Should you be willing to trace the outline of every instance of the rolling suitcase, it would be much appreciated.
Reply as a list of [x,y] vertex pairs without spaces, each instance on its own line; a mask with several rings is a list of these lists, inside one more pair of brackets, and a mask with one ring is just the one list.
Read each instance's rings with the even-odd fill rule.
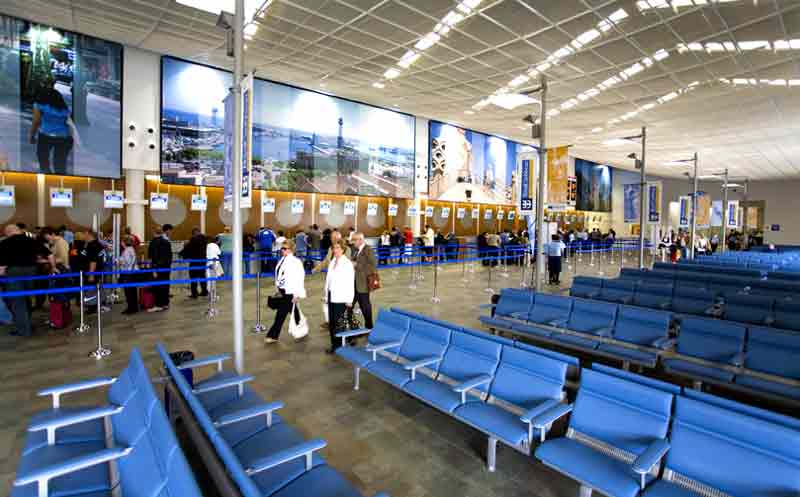
[[72,313],[69,301],[59,300],[51,300],[49,307],[49,322],[51,327],[55,329],[63,329],[70,325],[72,321]]

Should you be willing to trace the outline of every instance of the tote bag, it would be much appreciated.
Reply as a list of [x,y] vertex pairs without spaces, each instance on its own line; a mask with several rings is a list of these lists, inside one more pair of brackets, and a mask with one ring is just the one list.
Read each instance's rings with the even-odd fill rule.
[[[298,306],[294,304],[290,315],[289,330],[289,334],[296,340],[302,339],[308,335],[309,329],[306,317],[304,315]],[[299,321],[295,321],[295,308],[299,316]]]

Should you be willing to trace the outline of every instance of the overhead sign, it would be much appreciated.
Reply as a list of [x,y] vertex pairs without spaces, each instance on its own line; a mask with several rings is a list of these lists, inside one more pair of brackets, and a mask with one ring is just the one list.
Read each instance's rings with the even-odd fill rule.
[[344,203],[344,207],[343,212],[345,216],[351,216],[355,215],[356,211],[355,201],[345,201]]
[[441,210],[441,217],[445,219],[449,218],[451,208],[447,207],[443,207]]
[[425,209],[425,217],[433,217],[434,213],[434,207],[430,206],[427,206]]
[[150,210],[168,210],[168,197],[169,197],[167,193],[150,193]]
[[498,210],[497,215],[497,220],[501,221],[504,220],[504,211],[500,210]]
[[522,214],[534,212],[534,201],[533,197],[534,191],[534,162],[528,158],[521,161],[521,175],[520,182],[521,186],[520,199],[520,210]]
[[679,199],[679,227],[689,227],[690,205],[690,197],[686,196],[680,196]]
[[647,188],[648,224],[659,224],[661,218],[660,214],[661,208],[661,200],[662,184],[659,182],[647,183]]
[[71,208],[73,205],[73,196],[72,189],[66,188],[50,188],[50,207],[64,207]]
[[373,217],[378,215],[378,204],[376,203],[368,203],[367,210],[367,216]]
[[330,214],[332,207],[332,202],[328,200],[321,200],[319,204],[319,214],[323,215],[327,215]]
[[473,208],[471,214],[471,218],[474,219],[478,219],[480,215],[480,213],[479,208]]
[[124,192],[120,191],[104,190],[104,197],[103,195],[105,209],[120,209],[124,207]]
[[411,206],[407,208],[407,216],[417,216],[418,214],[418,209],[416,208],[417,207]]
[[262,213],[275,213],[276,203],[275,199],[262,195],[262,199],[261,203],[262,207]]
[[508,220],[510,221],[514,221],[516,216],[516,212],[512,210],[508,212]]
[[391,216],[396,216],[398,212],[398,205],[396,204],[390,204],[388,208],[388,215]]
[[738,199],[733,201],[729,201],[727,210],[726,219],[726,228],[738,228],[740,224],[739,207],[739,203]]
[[304,211],[304,200],[302,199],[292,199],[291,204],[291,213],[294,214],[302,214]]
[[191,201],[191,211],[207,211],[207,197],[201,194],[192,194]]
[[484,219],[487,220],[491,220],[493,217],[493,211],[492,209],[488,209],[484,211]]
[[466,209],[464,208],[457,208],[457,218],[460,219],[466,218],[465,217],[466,213]]
[[0,206],[7,207],[15,207],[15,188],[12,184],[7,186],[0,186]]
[[224,133],[224,205],[227,210],[232,210],[233,190],[233,132],[234,126],[242,126],[241,163],[236,167],[241,167],[241,186],[240,207],[249,209],[252,205],[252,125],[253,75],[246,75],[242,81],[242,122],[234,123],[234,110],[235,100],[232,93],[227,96],[224,101],[225,108]]

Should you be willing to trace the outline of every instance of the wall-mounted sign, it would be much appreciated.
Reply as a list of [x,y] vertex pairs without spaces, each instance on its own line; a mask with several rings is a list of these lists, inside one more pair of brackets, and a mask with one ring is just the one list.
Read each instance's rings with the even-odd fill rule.
[[66,188],[50,188],[50,207],[64,207],[71,208],[73,205],[73,196],[72,189]]
[[274,213],[276,206],[276,202],[274,198],[270,198],[262,195],[261,199],[262,211],[264,213]]
[[168,197],[170,196],[166,193],[150,193],[150,210],[168,210]]
[[396,204],[389,204],[388,209],[388,215],[391,216],[396,216],[398,212],[398,205]]
[[378,215],[378,204],[376,203],[368,203],[367,210],[367,216],[373,217]]
[[499,210],[497,214],[497,220],[501,221],[504,220],[505,215],[504,211],[500,210]]
[[443,207],[441,210],[441,216],[444,220],[445,219],[449,218],[451,208],[447,207]]
[[207,197],[201,194],[192,194],[191,201],[191,211],[207,211]]
[[345,216],[354,216],[356,212],[356,208],[355,201],[345,201],[344,203],[344,207],[343,212]]
[[466,209],[464,208],[457,208],[457,218],[460,219],[466,218],[465,217],[466,213]]
[[771,227],[771,231],[777,232],[780,231],[780,225],[778,224],[772,224]]
[[8,185],[6,186],[0,186],[0,206],[7,207],[15,207],[15,187],[12,185]]
[[434,207],[430,206],[427,206],[425,210],[425,217],[433,217],[434,213]]
[[508,212],[508,220],[510,221],[514,221],[516,216],[516,212],[512,210]]
[[474,219],[478,219],[480,215],[479,212],[479,208],[473,208],[471,214],[471,218]]
[[493,217],[493,211],[492,209],[488,209],[484,211],[484,219],[487,220],[491,220]]
[[120,209],[124,207],[124,192],[120,191],[104,190],[104,197],[103,195],[105,209]]
[[292,199],[291,204],[291,213],[294,214],[302,214],[304,211],[304,200],[302,199]]
[[330,214],[332,207],[332,202],[328,200],[321,200],[319,204],[319,214],[323,215],[327,215]]
[[418,214],[418,210],[416,207],[412,206],[409,206],[407,210],[407,216],[417,216]]

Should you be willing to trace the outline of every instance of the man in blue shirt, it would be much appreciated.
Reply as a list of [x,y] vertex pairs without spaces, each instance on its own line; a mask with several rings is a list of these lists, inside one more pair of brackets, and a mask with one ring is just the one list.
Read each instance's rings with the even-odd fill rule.
[[272,272],[276,264],[276,262],[273,257],[273,246],[277,237],[269,227],[262,227],[258,233],[258,242],[261,261],[261,270],[262,274]]
[[548,259],[549,284],[560,285],[560,274],[562,267],[562,258],[563,252],[566,247],[559,236],[560,235],[552,235],[552,241],[546,244],[545,243],[544,252]]

